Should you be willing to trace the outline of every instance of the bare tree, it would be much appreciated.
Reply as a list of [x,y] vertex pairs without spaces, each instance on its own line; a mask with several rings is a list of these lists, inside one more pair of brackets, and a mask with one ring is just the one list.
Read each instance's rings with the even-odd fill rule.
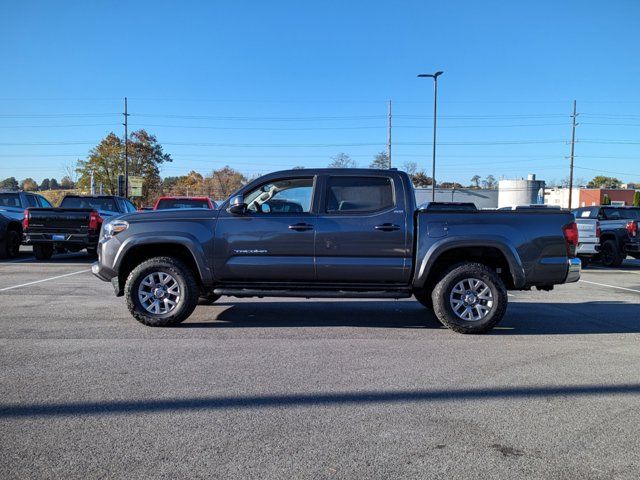
[[331,158],[332,162],[328,165],[330,169],[331,168],[356,168],[356,162],[350,158],[348,154],[342,152],[337,155]]

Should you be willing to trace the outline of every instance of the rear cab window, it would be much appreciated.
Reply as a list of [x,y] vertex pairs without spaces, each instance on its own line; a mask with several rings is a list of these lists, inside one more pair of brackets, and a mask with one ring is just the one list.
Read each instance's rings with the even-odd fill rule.
[[18,193],[0,193],[0,207],[14,207],[21,208],[20,198]]
[[65,197],[60,204],[60,208],[74,208],[91,209],[101,211],[107,211],[116,213],[120,213],[118,207],[114,198],[110,198],[106,197],[102,198],[90,197]]
[[386,177],[332,176],[328,178],[326,191],[325,212],[330,214],[353,213],[373,213],[385,210],[395,206],[395,196],[392,178]]

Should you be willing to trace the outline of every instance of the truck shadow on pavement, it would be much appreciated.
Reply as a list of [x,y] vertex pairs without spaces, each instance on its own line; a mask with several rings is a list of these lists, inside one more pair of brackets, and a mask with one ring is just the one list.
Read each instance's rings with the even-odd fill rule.
[[[187,321],[177,328],[255,328],[336,327],[387,328],[404,329],[444,329],[431,311],[421,306],[418,302],[370,301],[346,302],[333,301],[293,302],[262,301],[234,303],[223,301],[215,306],[225,308],[218,315],[213,314],[213,307],[199,307],[199,312],[203,312],[210,321]],[[609,301],[597,301],[578,303],[539,303],[518,301],[510,303],[505,317],[490,335],[562,335],[640,333],[640,304]],[[211,309],[212,314],[207,315],[206,309]]]
[[401,404],[421,402],[480,401],[500,399],[515,399],[633,395],[640,395],[640,384],[630,384],[598,385],[522,386],[455,389],[427,389],[384,391],[361,391],[301,393],[236,396],[216,396],[160,399],[154,398],[139,400],[122,400],[41,404],[0,404],[0,419],[46,417],[114,415],[167,412],[176,413],[195,411],[212,411],[230,409],[245,409],[333,406],[377,404]]

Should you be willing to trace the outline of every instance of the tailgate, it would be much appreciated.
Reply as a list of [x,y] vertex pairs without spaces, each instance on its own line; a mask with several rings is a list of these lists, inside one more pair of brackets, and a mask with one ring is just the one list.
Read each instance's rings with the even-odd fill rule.
[[576,223],[578,228],[579,236],[579,243],[598,243],[599,241],[596,231],[597,231],[597,220],[593,219],[576,219]]
[[85,233],[88,231],[90,216],[92,209],[75,209],[53,208],[49,209],[29,208],[29,225],[26,232],[31,233],[56,233],[60,232],[69,233]]

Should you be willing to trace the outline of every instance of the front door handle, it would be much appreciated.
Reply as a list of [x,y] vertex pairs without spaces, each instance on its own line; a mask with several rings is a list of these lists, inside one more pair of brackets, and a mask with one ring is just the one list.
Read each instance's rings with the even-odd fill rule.
[[313,229],[313,225],[305,223],[296,223],[298,224],[291,225],[290,224],[288,228],[291,230],[300,231],[306,231],[311,230]]
[[390,223],[385,223],[380,225],[376,225],[374,228],[377,230],[388,232],[391,231],[395,231],[400,229],[400,226]]

